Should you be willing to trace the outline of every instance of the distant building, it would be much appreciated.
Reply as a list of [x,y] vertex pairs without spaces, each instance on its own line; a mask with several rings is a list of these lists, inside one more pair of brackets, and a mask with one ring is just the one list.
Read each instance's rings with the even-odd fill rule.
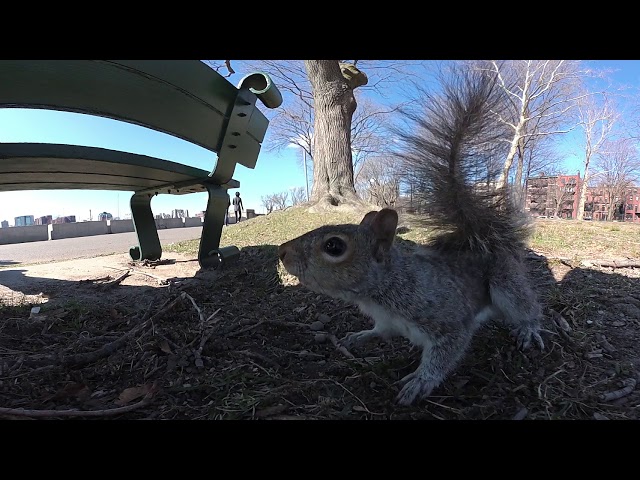
[[71,223],[75,223],[77,218],[73,215],[69,216],[64,216],[53,219],[52,223],[54,224]]
[[14,225],[17,226],[29,226],[34,225],[34,216],[32,215],[26,215],[28,216],[23,216],[15,217],[14,220]]
[[544,175],[544,173],[536,177],[532,177],[527,180],[526,189],[525,210],[535,217],[545,217],[576,218],[578,205],[578,195],[581,183],[579,171],[577,175]]
[[8,228],[9,226],[9,225],[8,221],[4,220],[0,223],[0,228]]
[[640,186],[633,186],[623,191],[621,195],[611,199],[606,189],[601,187],[588,187],[585,205],[585,218],[597,221],[602,221],[607,220],[609,206],[612,205],[614,209],[613,214],[613,220],[636,222],[640,222]]
[[171,218],[188,218],[188,210],[177,209],[173,209],[171,214]]
[[109,220],[113,219],[113,215],[107,212],[103,212],[98,214],[98,220],[101,221]]
[[35,222],[33,222],[37,225],[48,225],[52,223],[52,215],[46,215],[48,216],[44,216],[35,218]]

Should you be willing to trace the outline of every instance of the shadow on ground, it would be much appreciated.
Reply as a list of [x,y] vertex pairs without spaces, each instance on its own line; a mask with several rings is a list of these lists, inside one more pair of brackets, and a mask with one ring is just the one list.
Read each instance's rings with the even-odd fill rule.
[[[336,341],[348,332],[369,328],[369,321],[353,307],[306,290],[279,267],[274,244],[244,248],[236,265],[214,272],[199,272],[191,277],[176,277],[166,285],[106,286],[100,282],[58,281],[48,284],[56,303],[42,305],[41,313],[30,318],[30,304],[0,308],[0,339],[4,353],[0,381],[12,388],[0,388],[0,407],[38,410],[30,416],[55,417],[78,415],[73,410],[91,411],[94,418],[229,419],[548,419],[637,418],[638,392],[628,387],[636,382],[639,309],[638,280],[630,268],[625,276],[608,270],[576,268],[532,254],[528,258],[533,280],[545,303],[546,352],[519,353],[507,329],[491,323],[479,332],[461,365],[429,399],[414,407],[397,407],[393,401],[400,388],[395,382],[416,368],[420,354],[403,339],[370,344],[348,351],[337,348]],[[0,272],[0,284],[10,287],[20,273]],[[37,296],[41,285],[34,283],[28,294]],[[19,417],[21,411],[4,412],[4,417]],[[411,242],[402,241],[403,247],[412,248]]]

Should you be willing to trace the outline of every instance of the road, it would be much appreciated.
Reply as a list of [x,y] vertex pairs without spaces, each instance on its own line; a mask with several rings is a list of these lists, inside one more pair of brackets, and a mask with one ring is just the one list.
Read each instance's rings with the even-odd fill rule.
[[[16,244],[0,245],[0,268],[15,265],[41,263],[91,257],[99,255],[118,253],[128,253],[130,247],[137,244],[137,238],[135,232],[101,235]],[[185,240],[200,239],[202,227],[184,227],[186,228],[162,229],[158,231],[161,244],[164,245]]]

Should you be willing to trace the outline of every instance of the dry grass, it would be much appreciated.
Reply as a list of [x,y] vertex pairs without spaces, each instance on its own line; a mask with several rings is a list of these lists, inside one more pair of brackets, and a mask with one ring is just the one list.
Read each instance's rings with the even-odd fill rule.
[[636,224],[615,222],[602,222],[562,220],[538,219],[535,226],[535,230],[530,244],[533,249],[544,254],[569,257],[578,259],[595,258],[640,258],[640,225]]

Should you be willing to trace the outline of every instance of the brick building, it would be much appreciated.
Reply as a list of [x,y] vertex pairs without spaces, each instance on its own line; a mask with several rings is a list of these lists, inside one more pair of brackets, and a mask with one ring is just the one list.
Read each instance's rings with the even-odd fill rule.
[[35,225],[48,225],[52,223],[53,219],[52,220],[52,215],[48,215],[44,216],[35,218],[35,222],[34,220]]
[[[640,187],[634,186],[622,192],[621,196],[613,199],[614,211],[614,220],[636,222],[640,222]],[[607,220],[608,210],[611,200],[607,191],[601,187],[588,187],[585,205],[585,219],[592,219],[596,221],[602,221]]]
[[527,180],[526,189],[525,210],[535,217],[545,217],[576,218],[577,212],[579,190],[581,185],[581,178],[579,172],[575,175],[544,175],[544,173],[536,177],[532,177]]
[[69,216],[64,216],[55,218],[52,222],[54,224],[71,223],[75,223],[76,219],[75,215],[71,215]]

